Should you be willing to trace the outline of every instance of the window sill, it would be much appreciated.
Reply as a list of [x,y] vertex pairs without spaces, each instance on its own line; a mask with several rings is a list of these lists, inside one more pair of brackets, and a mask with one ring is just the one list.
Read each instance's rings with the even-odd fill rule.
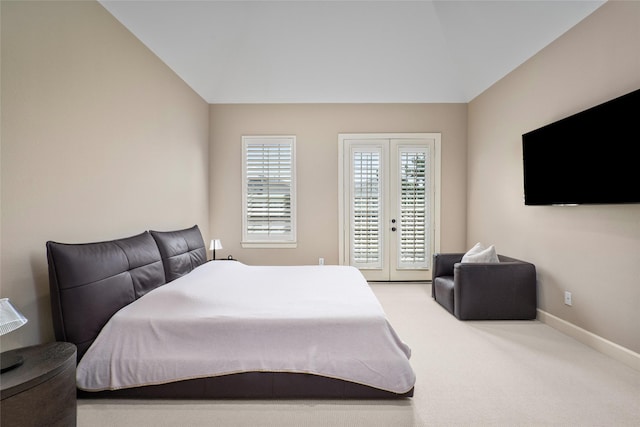
[[297,242],[241,242],[242,248],[251,248],[255,249],[268,248],[277,248],[282,249],[297,248]]

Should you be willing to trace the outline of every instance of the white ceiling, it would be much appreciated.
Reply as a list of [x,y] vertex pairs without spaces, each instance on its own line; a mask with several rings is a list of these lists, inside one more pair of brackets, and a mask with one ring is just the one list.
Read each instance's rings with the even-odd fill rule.
[[209,103],[403,103],[468,102],[586,17],[606,1],[602,0],[468,1],[270,1],[100,0],[102,5]]

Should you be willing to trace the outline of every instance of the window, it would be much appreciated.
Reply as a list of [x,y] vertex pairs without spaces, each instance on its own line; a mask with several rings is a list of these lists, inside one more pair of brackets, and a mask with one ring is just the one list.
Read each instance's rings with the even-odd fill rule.
[[351,202],[352,240],[352,260],[351,264],[360,268],[382,268],[382,254],[380,250],[383,243],[382,204],[382,185],[381,180],[382,176],[381,163],[382,149],[378,147],[355,147],[352,152],[352,198]]
[[296,247],[296,220],[295,161],[295,136],[243,136],[243,247]]
[[427,215],[427,158],[428,150],[424,148],[401,147],[398,154],[400,179],[399,195],[398,200],[400,205],[397,210],[399,218],[399,254],[398,266],[404,268],[426,268],[428,264],[427,249],[426,245],[428,239],[426,226],[429,222]]

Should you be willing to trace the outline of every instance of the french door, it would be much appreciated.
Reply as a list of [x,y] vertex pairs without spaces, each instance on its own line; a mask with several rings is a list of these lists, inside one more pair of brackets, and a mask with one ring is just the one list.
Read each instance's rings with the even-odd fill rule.
[[369,281],[402,281],[431,280],[432,253],[440,242],[436,233],[438,220],[439,154],[440,134],[340,134],[339,138],[340,156],[340,260],[342,264],[356,266]]

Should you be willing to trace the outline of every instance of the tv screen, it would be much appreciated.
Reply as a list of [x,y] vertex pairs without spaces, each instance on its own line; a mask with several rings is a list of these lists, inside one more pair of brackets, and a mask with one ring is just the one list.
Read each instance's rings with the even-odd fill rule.
[[526,205],[620,204],[625,203],[640,203],[640,89],[630,93],[522,135],[524,171],[524,192]]

